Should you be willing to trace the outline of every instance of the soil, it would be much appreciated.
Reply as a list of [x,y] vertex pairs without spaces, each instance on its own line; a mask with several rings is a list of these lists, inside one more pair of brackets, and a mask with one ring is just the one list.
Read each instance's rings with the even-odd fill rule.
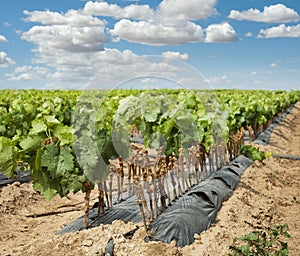
[[[218,214],[215,222],[207,231],[195,236],[195,242],[191,245],[180,248],[176,247],[176,243],[166,244],[159,242],[144,243],[145,232],[141,225],[132,238],[125,238],[122,234],[134,229],[136,225],[132,223],[125,223],[121,221],[116,221],[111,225],[101,225],[96,228],[60,235],[54,234],[60,229],[83,214],[84,200],[84,195],[80,193],[70,195],[70,199],[55,197],[52,201],[48,202],[38,193],[34,191],[30,183],[24,184],[16,183],[0,188],[0,255],[102,255],[110,238],[114,238],[115,245],[114,250],[114,255],[149,255],[153,256],[158,255],[229,255],[231,246],[237,237],[245,235],[254,230],[264,230],[275,225],[288,224],[291,237],[286,239],[291,256],[299,256],[300,246],[300,174],[300,160],[281,159],[274,157],[270,157],[262,163],[256,161],[248,168],[242,177],[241,181],[230,199],[224,203]],[[261,150],[275,154],[282,154],[300,156],[300,103],[298,102],[283,123],[275,129],[267,146],[259,146]],[[96,191],[92,191],[92,201],[96,201]]]

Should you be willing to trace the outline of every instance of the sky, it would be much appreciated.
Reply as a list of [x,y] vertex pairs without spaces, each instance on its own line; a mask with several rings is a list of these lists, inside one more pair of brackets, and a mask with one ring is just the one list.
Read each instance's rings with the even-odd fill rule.
[[77,89],[96,88],[101,89],[124,88],[145,88],[168,87],[238,89],[267,89],[300,90],[300,0],[267,1],[263,0],[152,0],[117,0],[105,1],[59,0],[44,1],[38,0],[11,0],[2,1],[0,11],[0,89]]

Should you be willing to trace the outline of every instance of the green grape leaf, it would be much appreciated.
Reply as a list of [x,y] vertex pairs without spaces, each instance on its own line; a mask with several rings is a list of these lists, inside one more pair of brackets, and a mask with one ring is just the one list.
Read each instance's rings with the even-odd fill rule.
[[34,171],[31,175],[33,182],[33,187],[35,191],[39,191],[45,198],[48,202],[49,201],[56,195],[58,191],[59,185],[54,185],[53,181],[50,180],[50,179],[45,172],[38,172]]
[[4,125],[0,125],[0,135],[5,133],[6,131],[6,126]]
[[61,147],[60,153],[58,158],[57,171],[57,175],[63,176],[64,175],[69,172],[70,174],[74,168],[74,157],[73,157],[71,149],[68,147],[63,147],[62,149]]
[[98,159],[99,158],[97,146],[95,142],[90,137],[86,136],[81,136],[75,145],[76,156],[79,163],[82,169],[86,171],[87,170],[93,169],[97,165]]
[[50,126],[60,124],[60,121],[55,118],[55,116],[44,116],[45,119],[47,124],[48,125]]
[[46,146],[44,151],[41,157],[41,166],[44,167],[48,168],[49,171],[52,177],[56,177],[57,166],[59,151],[59,147],[51,144]]
[[1,137],[0,138],[0,163],[1,171],[10,178],[11,178],[14,176],[16,168],[16,165],[14,157],[15,155],[15,148],[12,142],[9,138]]
[[36,171],[39,171],[41,167],[41,157],[43,153],[43,148],[39,148],[36,152],[36,154],[34,166]]
[[149,109],[143,113],[143,115],[145,119],[146,122],[155,122],[157,119],[159,112],[160,114],[160,109],[155,109],[151,110]]
[[60,124],[54,128],[53,135],[54,136],[58,137],[58,138],[60,141],[60,145],[62,146],[67,145],[71,145],[73,142],[73,136],[74,138],[72,131],[72,127],[67,126],[62,124]]
[[36,149],[40,148],[43,144],[43,139],[36,135],[29,135],[22,139],[19,144],[23,150],[24,151],[36,150]]
[[204,135],[204,141],[203,141],[207,152],[209,151],[211,146],[213,145],[214,141],[213,135],[209,132],[205,132]]
[[68,185],[68,189],[74,193],[75,193],[83,189],[84,188],[83,186],[83,182],[77,179],[78,175],[77,177],[72,177],[71,180]]
[[48,201],[52,200],[57,193],[58,192],[57,189],[51,187],[50,183],[47,187],[47,185],[43,187],[43,191],[40,192],[44,195],[44,196],[47,201]]
[[160,132],[166,136],[169,136],[170,135],[173,128],[176,125],[173,119],[169,119],[165,121],[161,124]]
[[240,152],[246,156],[252,158],[255,162],[255,160],[262,161],[266,159],[266,155],[265,153],[261,151],[257,148],[251,145],[243,145],[242,143]]
[[182,115],[177,116],[176,120],[176,124],[182,129],[184,129],[191,126],[195,123],[195,121],[194,117],[191,113],[185,112],[186,113],[182,113]]
[[32,121],[32,128],[30,132],[32,134],[37,134],[43,132],[45,132],[47,129],[47,127],[43,120],[39,119],[36,119]]
[[195,106],[197,105],[196,99],[196,97],[194,93],[194,92],[188,92],[186,96],[187,96],[186,101],[187,107],[192,109],[196,107]]
[[252,159],[255,160],[262,161],[266,159],[265,153],[261,152],[263,151],[255,150],[257,151],[253,151],[251,155]]

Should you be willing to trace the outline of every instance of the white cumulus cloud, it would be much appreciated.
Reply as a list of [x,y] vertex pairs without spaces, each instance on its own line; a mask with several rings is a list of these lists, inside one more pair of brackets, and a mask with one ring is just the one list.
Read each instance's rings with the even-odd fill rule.
[[36,22],[43,24],[39,26],[34,26],[22,34],[22,38],[30,42],[37,44],[39,47],[72,52],[77,52],[98,51],[103,50],[103,44],[108,41],[105,31],[105,22],[89,15],[81,13],[83,11],[70,10],[65,13],[59,13],[46,10],[47,11],[32,11],[34,12],[23,11],[28,16],[24,19],[27,21]]
[[167,51],[165,52],[164,52],[161,54],[163,57],[168,59],[169,58],[182,60],[186,60],[190,57],[189,56],[187,53],[183,53],[171,51]]
[[258,22],[275,23],[283,23],[297,21],[299,20],[299,16],[297,12],[293,9],[289,8],[282,4],[277,4],[275,5],[265,6],[263,11],[261,11],[257,9],[252,8],[247,10],[242,11],[232,10],[231,11],[228,17],[229,18],[237,20],[245,20]]
[[213,76],[209,78],[206,79],[207,82],[211,84],[221,84],[219,85],[230,84],[231,82],[231,81],[228,77],[227,75],[222,75],[220,76]]
[[238,40],[238,37],[235,31],[232,26],[228,23],[224,23],[220,24],[213,24],[208,26],[206,30],[206,36],[205,41],[206,43],[219,42],[230,42]]
[[[188,1],[176,0],[163,0],[155,9],[151,9],[149,5],[129,5],[124,7],[114,4],[110,4],[105,1],[88,1],[83,9],[75,10],[70,10],[64,13],[53,12],[48,10],[44,11],[24,11],[25,21],[39,23],[22,33],[22,38],[36,45],[33,50],[34,56],[32,62],[33,66],[23,66],[16,69],[7,77],[11,80],[18,81],[25,81],[41,79],[47,79],[52,86],[63,88],[80,88],[91,81],[95,75],[100,74],[95,81],[95,87],[104,88],[111,84],[128,79],[128,76],[153,75],[160,77],[167,77],[175,81],[179,80],[190,86],[199,86],[198,78],[189,79],[188,69],[180,78],[181,67],[172,64],[178,60],[185,60],[189,58],[188,54],[175,51],[167,51],[162,53],[157,61],[149,61],[147,56],[139,56],[130,50],[121,50],[105,47],[109,40],[108,33],[112,36],[112,42],[117,42],[118,38],[131,42],[155,46],[168,45],[176,45],[184,43],[205,42],[204,33],[207,35],[206,42],[230,42],[238,39],[234,30],[229,23],[209,25],[206,34],[203,28],[193,21],[206,18],[217,13],[215,7],[218,0],[192,0]],[[112,17],[118,20],[114,22],[112,29],[107,28],[108,24],[100,17]],[[100,72],[105,68],[106,72]]]
[[103,44],[107,41],[107,37],[103,30],[103,28],[99,27],[74,27],[67,25],[54,25],[50,26],[35,26],[26,32],[23,33],[22,38],[30,42],[32,42],[42,47],[50,48],[54,50],[60,50],[72,52],[80,52],[95,51],[99,51],[103,49]]
[[49,11],[50,10],[42,11],[32,11],[32,12],[25,10],[23,13],[28,16],[24,19],[24,20],[28,22],[36,22],[40,23],[44,25],[62,25],[81,26],[79,27],[86,26],[104,26],[105,22],[94,17],[86,14],[81,11],[75,10],[70,10],[65,13],[61,13]]
[[0,34],[0,42],[2,42],[7,43],[8,41],[5,36]]
[[281,24],[278,26],[273,27],[266,29],[261,29],[258,36],[260,38],[274,38],[285,37],[300,38],[300,24],[293,26],[286,26],[285,24]]
[[0,68],[5,68],[9,66],[10,65],[15,64],[15,63],[12,59],[8,57],[6,52],[1,51],[0,54]]
[[166,45],[175,45],[192,42],[200,42],[204,41],[203,36],[203,31],[201,26],[191,21],[203,19],[213,15],[217,14],[216,5],[218,0],[162,0],[155,10],[151,9],[149,5],[130,5],[122,7],[116,4],[110,4],[105,1],[95,2],[90,1],[86,3],[83,12],[87,14],[107,17],[105,16],[113,17],[119,20],[110,31],[114,42],[123,39],[131,42],[157,46]]
[[92,2],[90,1],[85,4],[84,10],[83,8],[85,14],[86,13],[91,15],[102,16],[107,17],[105,16],[113,17],[117,19],[125,18],[132,19],[142,20],[147,19],[153,16],[154,12],[150,7],[149,5],[129,5],[123,8],[119,6],[116,4],[110,4],[106,2]]
[[272,68],[276,67],[278,65],[275,63],[271,63],[269,66]]
[[203,41],[203,32],[202,28],[198,25],[194,23],[187,21],[178,22],[177,24],[164,25],[158,22],[137,21],[131,21],[127,19],[123,19],[115,24],[114,29],[110,30],[110,33],[115,36],[117,36],[128,41],[138,43],[149,45],[155,45],[159,46],[164,45],[174,45],[189,42],[198,42]]
[[158,14],[165,18],[173,20],[195,20],[204,19],[212,15],[217,14],[217,9],[216,11],[215,7],[217,3],[217,0],[188,0],[190,1],[182,0],[163,0],[158,7]]
[[6,75],[10,81],[28,81],[37,80],[45,78],[49,75],[49,69],[44,67],[38,67],[29,66],[25,65],[25,66],[18,67],[12,72],[14,73],[8,74]]

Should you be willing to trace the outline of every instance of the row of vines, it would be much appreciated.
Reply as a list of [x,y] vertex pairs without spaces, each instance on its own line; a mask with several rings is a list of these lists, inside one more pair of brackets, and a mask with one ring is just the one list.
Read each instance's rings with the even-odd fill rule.
[[[143,188],[138,184],[139,179],[146,181],[150,178],[152,184],[158,184],[153,190],[160,190],[161,197],[163,189],[160,185],[164,183],[159,178],[164,177],[169,167],[171,184],[175,182],[172,171],[176,166],[177,187],[168,188],[166,194],[173,188],[173,197],[199,181],[201,175],[206,176],[213,170],[218,168],[227,161],[237,156],[240,144],[243,140],[244,130],[248,130],[250,136],[254,137],[280,113],[299,100],[299,92],[273,91],[246,91],[228,90],[212,91],[190,90],[173,90],[165,89],[144,91],[136,90],[88,91],[17,91],[9,90],[0,92],[0,171],[12,178],[20,171],[30,171],[34,189],[44,195],[49,201],[57,194],[64,198],[71,192],[85,191],[86,195],[86,217],[88,213],[90,192],[96,184],[99,190],[99,214],[104,213],[104,206],[113,207],[113,191],[117,191],[115,201],[119,203],[125,190],[130,197],[132,190],[137,193],[140,205],[143,198]],[[151,202],[150,219],[158,215],[157,203]],[[183,164],[193,165],[194,171],[188,171],[189,176],[185,177],[183,170]],[[171,195],[161,198],[160,207],[165,208],[166,200]],[[183,178],[182,185],[178,188],[180,174]],[[206,167],[206,159],[211,159],[209,168]]]

